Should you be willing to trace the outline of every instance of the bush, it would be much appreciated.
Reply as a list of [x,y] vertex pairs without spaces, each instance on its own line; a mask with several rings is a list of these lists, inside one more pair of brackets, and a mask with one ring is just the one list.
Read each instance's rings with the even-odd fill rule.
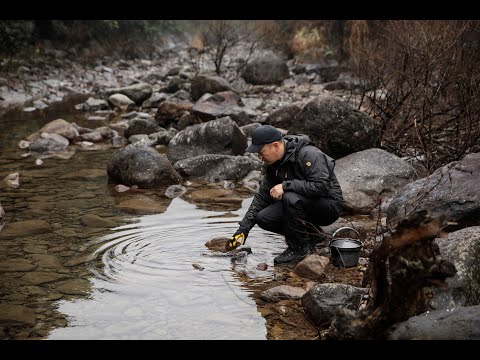
[[15,53],[21,49],[32,44],[33,40],[34,28],[34,21],[15,20],[17,21],[9,20],[0,20],[0,53],[4,53],[10,55]]
[[450,162],[460,159],[469,152],[474,151],[480,142],[480,74],[477,69],[480,59],[479,39],[471,41],[464,35],[480,31],[480,21],[387,21],[381,30],[377,29],[375,38],[363,28],[357,45],[351,48],[352,61],[358,77],[362,79],[363,89],[362,98],[358,106],[366,105],[369,113],[381,123],[383,147],[401,156],[412,155],[421,159],[429,173]]

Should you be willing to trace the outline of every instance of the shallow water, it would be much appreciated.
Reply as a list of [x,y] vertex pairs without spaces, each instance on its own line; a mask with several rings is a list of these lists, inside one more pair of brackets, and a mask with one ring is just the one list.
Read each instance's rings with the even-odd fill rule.
[[[237,260],[209,250],[203,245],[212,238],[231,236],[252,200],[252,193],[238,186],[232,192],[232,201],[217,202],[215,198],[201,202],[190,195],[201,189],[223,189],[223,183],[213,184],[192,183],[185,194],[172,200],[164,196],[165,189],[140,190],[117,193],[108,181],[105,165],[115,149],[91,150],[77,149],[69,159],[49,158],[37,167],[33,156],[21,157],[25,151],[17,147],[18,142],[50,121],[60,117],[87,126],[73,108],[74,100],[42,114],[26,114],[19,112],[0,119],[0,180],[12,172],[20,172],[21,187],[17,189],[1,187],[0,202],[5,210],[7,224],[34,219],[44,220],[52,227],[50,232],[0,240],[0,262],[26,260],[33,268],[0,271],[1,281],[0,293],[2,304],[20,305],[35,310],[35,324],[3,325],[4,338],[95,339],[266,339],[265,320],[258,311],[245,279],[253,279],[259,283],[273,279],[273,257],[285,248],[283,238],[254,227],[245,245],[252,247],[252,254]],[[145,200],[154,201],[157,213],[144,215],[127,210],[121,205],[125,200]],[[111,226],[89,224],[84,215],[97,215],[115,225]],[[264,262],[269,265],[266,271],[256,270],[257,265]]]

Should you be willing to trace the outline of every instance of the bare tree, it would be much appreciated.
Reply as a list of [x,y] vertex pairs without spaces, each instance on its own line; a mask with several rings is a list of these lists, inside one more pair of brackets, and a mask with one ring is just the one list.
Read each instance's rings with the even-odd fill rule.
[[480,30],[480,21],[388,21],[376,38],[371,37],[365,41],[369,34],[364,24],[356,30],[352,27],[351,35],[361,35],[361,41],[357,41],[357,47],[351,46],[352,63],[363,83],[363,95],[357,106],[367,105],[369,113],[380,122],[382,131],[382,146],[401,156],[407,154],[418,157],[424,164],[429,173],[449,162],[461,159],[464,155],[480,144],[480,74],[477,69],[480,58],[479,39],[464,36],[470,32]]
[[244,56],[242,62],[238,64],[236,74],[237,77],[253,56],[256,50],[265,44],[275,31],[276,27],[272,21],[253,20],[251,21],[226,20],[214,20],[206,22],[199,32],[199,38],[202,44],[202,50],[198,52],[199,57],[205,55],[213,62],[216,74],[221,75],[228,55],[235,53],[239,56]]

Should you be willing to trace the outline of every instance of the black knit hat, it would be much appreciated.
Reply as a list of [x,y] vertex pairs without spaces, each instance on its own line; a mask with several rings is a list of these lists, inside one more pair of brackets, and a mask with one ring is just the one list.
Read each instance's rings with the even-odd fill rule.
[[246,152],[254,153],[259,152],[264,145],[277,141],[282,140],[282,135],[280,131],[274,127],[270,125],[263,125],[258,127],[252,132],[251,136],[252,140],[252,144],[247,147]]

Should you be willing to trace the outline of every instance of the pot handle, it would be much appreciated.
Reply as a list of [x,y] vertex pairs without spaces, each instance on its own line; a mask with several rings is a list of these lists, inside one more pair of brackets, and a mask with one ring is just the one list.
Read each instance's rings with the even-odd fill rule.
[[351,227],[342,227],[338,229],[332,234],[332,239],[330,240],[330,244],[329,244],[330,246],[333,239],[334,239],[337,233],[343,230],[352,230],[356,232],[359,237],[360,237],[360,236],[359,232],[355,229]]
[[342,230],[352,230],[356,232],[358,236],[360,236],[359,232],[355,229],[351,227],[342,227],[338,229],[332,234],[332,237],[335,237],[336,234]]

